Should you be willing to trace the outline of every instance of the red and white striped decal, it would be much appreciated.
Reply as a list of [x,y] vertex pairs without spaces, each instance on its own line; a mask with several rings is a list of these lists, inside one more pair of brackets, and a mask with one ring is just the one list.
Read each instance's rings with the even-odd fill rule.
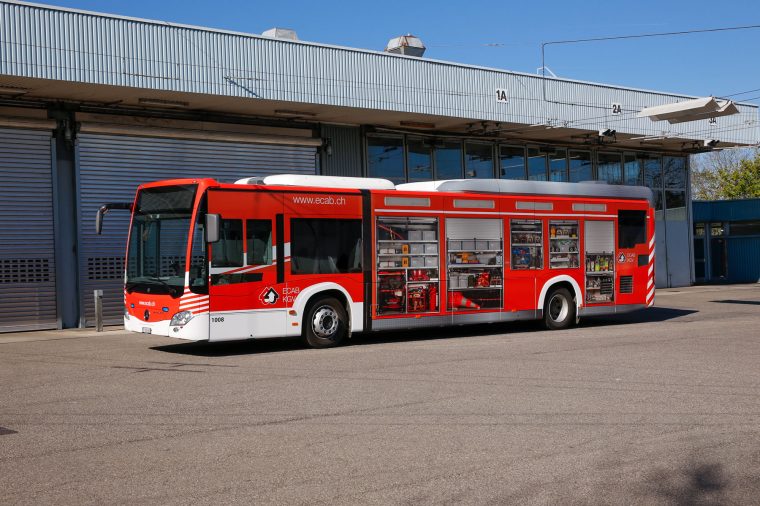
[[194,314],[206,313],[209,312],[209,296],[205,294],[196,294],[190,291],[188,287],[185,287],[185,291],[180,299],[179,308],[180,311],[190,311]]
[[654,276],[655,246],[655,235],[653,234],[649,244],[648,274],[647,275],[648,280],[647,285],[646,306],[650,307],[654,304],[655,284]]

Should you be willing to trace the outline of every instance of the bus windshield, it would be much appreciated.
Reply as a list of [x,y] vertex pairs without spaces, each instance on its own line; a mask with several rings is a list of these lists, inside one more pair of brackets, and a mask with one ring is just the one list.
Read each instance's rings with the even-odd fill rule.
[[169,294],[173,297],[179,297],[183,292],[187,245],[197,185],[175,185],[144,189],[139,194],[133,215],[127,259],[126,290],[130,292]]

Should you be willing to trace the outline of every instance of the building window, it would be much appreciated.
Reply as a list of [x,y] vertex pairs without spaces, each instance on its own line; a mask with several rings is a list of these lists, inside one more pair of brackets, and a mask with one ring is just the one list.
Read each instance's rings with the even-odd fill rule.
[[528,179],[536,181],[547,181],[547,164],[546,155],[536,147],[527,147],[528,165]]
[[525,155],[525,151],[524,147],[512,146],[500,146],[500,177],[505,179],[526,180]]
[[648,155],[641,155],[639,159],[643,170],[643,184],[652,190],[654,198],[654,207],[656,211],[663,211],[662,172],[661,158]]
[[730,222],[729,227],[730,227],[729,231],[730,235],[744,236],[755,235],[760,235],[760,221],[739,221],[735,222]]
[[623,178],[623,184],[627,185],[636,186],[643,185],[643,173],[638,159],[634,153],[627,153],[624,155]]
[[408,138],[407,143],[407,157],[408,179],[410,182],[419,181],[425,181],[433,179],[431,146],[428,140]]
[[550,176],[549,178],[551,181],[564,182],[568,181],[568,175],[567,152],[565,149],[557,149],[554,153],[549,155],[549,164]]
[[621,155],[618,153],[604,153],[600,152],[598,155],[598,160],[597,179],[612,184],[622,184],[622,164]]
[[663,160],[664,182],[666,188],[679,189],[685,189],[687,177],[686,170],[686,159],[682,157],[664,157]]
[[361,257],[361,220],[345,219],[308,219],[292,218],[291,223],[291,273],[296,274],[319,274],[358,273],[362,272]]
[[388,137],[381,137],[369,136],[367,140],[368,172],[369,177],[383,178],[388,179],[397,184],[406,182],[404,167],[404,147],[402,138]]
[[591,159],[591,153],[587,151],[579,151],[571,150],[569,153],[569,181],[574,182],[589,181],[593,180],[592,164]]
[[494,165],[492,144],[468,143],[465,144],[465,176],[468,178],[494,178]]
[[694,226],[694,237],[693,241],[694,251],[694,259],[695,277],[698,279],[704,279],[706,275],[705,246],[705,237],[706,227],[704,223],[696,223]]
[[434,150],[435,170],[435,178],[440,180],[445,179],[461,179],[463,174],[462,165],[462,150],[460,142],[444,141],[442,142],[436,142]]
[[710,226],[710,235],[713,237],[721,236],[726,235],[725,232],[725,228],[723,223],[711,223]]

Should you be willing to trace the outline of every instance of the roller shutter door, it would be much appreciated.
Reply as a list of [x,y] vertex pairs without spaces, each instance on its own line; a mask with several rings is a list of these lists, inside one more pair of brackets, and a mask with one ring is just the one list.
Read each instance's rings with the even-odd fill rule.
[[51,133],[39,131],[0,128],[0,332],[57,328],[54,248],[53,190],[51,156]]
[[132,202],[138,184],[165,179],[191,177],[212,177],[222,182],[231,182],[242,177],[286,173],[316,174],[316,147],[255,144],[90,134],[81,134],[77,142],[80,214],[80,287],[86,325],[94,325],[93,289],[103,289],[104,321],[108,324],[121,324],[123,311],[122,288],[127,231],[129,224],[128,212],[112,211],[104,220],[103,235],[97,236],[94,231],[95,214],[100,205],[109,202]]

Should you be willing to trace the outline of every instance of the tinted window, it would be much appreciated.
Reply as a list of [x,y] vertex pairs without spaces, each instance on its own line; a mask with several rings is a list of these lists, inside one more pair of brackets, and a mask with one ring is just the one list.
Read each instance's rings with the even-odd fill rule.
[[482,144],[466,143],[466,154],[465,158],[466,168],[466,178],[493,178],[494,171],[492,146],[489,144]]
[[208,278],[208,260],[206,257],[205,224],[206,208],[206,197],[204,196],[201,202],[199,210],[197,214],[192,240],[190,264],[189,271],[189,280],[190,290],[196,293],[208,293],[208,288],[207,284]]
[[247,257],[247,265],[270,265],[272,262],[272,225],[270,220],[246,220],[246,227]]
[[367,151],[368,157],[368,171],[370,177],[386,178],[395,183],[405,183],[403,139],[399,138],[371,137],[367,139],[368,147]]
[[760,221],[745,221],[743,222],[730,222],[729,227],[729,231],[730,235],[760,235]]
[[657,211],[663,210],[662,182],[663,184],[661,159],[656,157],[649,158],[643,155],[640,159],[643,169],[643,179],[644,185],[650,188],[654,194],[655,204],[654,206]]
[[292,274],[321,274],[361,272],[361,220],[327,219],[291,219],[291,252],[292,256],[291,267]]
[[621,184],[622,180],[622,170],[621,157],[619,154],[611,153],[598,153],[598,180],[613,184]]
[[547,179],[546,154],[540,152],[538,148],[527,147],[528,159],[528,179],[533,180],[546,181]]
[[639,161],[634,154],[627,154],[624,155],[624,172],[623,183],[626,185],[642,185],[643,181],[643,175]]
[[686,172],[686,159],[681,157],[663,157],[664,179],[666,188],[682,189],[686,187],[686,181],[687,177]]
[[646,211],[628,211],[622,210],[618,212],[618,248],[632,248],[636,245],[646,243]]
[[523,147],[501,146],[500,151],[500,157],[501,169],[500,174],[501,178],[510,179],[522,180],[526,179],[525,158],[525,151]]
[[566,149],[557,149],[554,153],[549,155],[550,181],[556,181],[563,182],[568,180],[567,159]]
[[462,154],[461,143],[457,142],[444,142],[440,144],[436,144],[435,151],[436,179],[455,179],[462,178]]
[[423,181],[432,179],[431,148],[428,141],[417,139],[409,139],[407,143],[407,164],[409,181]]
[[212,245],[212,259],[211,263],[212,267],[232,267],[243,266],[243,222],[239,219],[220,219],[220,240]]
[[569,181],[574,182],[589,181],[593,179],[591,157],[591,153],[586,151],[569,151]]

